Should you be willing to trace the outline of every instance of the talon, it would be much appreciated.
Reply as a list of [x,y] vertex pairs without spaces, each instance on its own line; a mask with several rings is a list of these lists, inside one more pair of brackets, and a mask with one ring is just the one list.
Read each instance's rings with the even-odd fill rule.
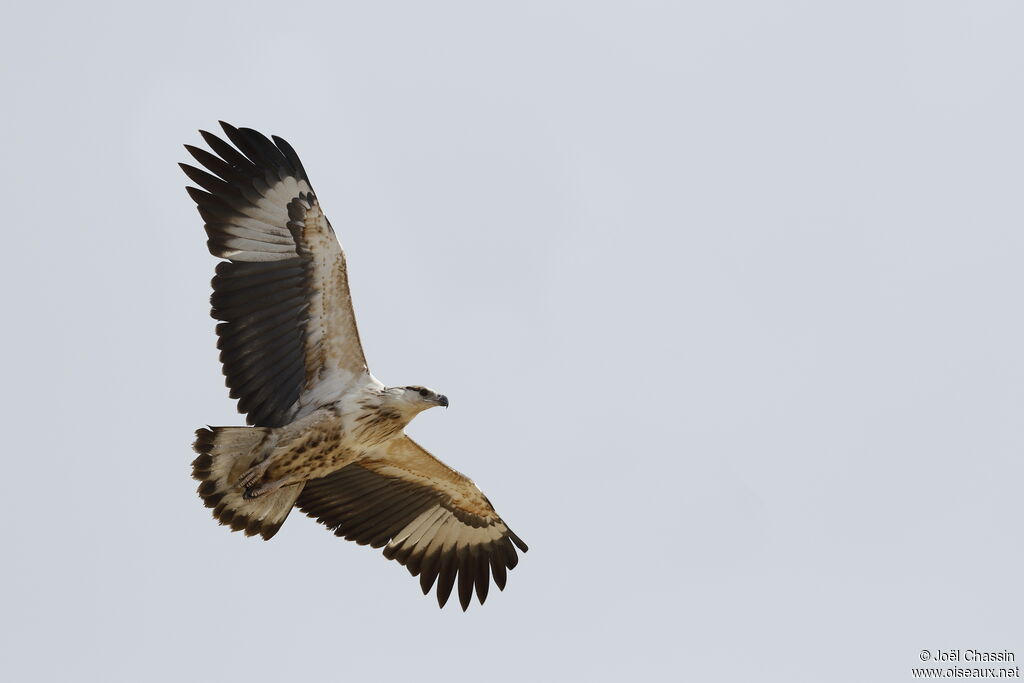
[[250,489],[261,479],[263,474],[258,466],[249,469],[239,478],[238,483],[239,487],[245,489]]
[[266,483],[261,486],[254,486],[246,487],[243,492],[243,498],[249,500],[273,493],[283,487],[296,483],[292,478],[287,477]]

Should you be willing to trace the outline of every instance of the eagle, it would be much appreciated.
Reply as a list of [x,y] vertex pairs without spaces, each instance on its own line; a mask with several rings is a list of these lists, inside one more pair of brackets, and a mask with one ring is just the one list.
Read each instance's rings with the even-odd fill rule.
[[343,538],[384,550],[383,555],[404,565],[428,595],[435,582],[438,605],[444,607],[457,581],[459,601],[464,612],[475,594],[483,605],[491,577],[500,590],[527,546],[501,519],[486,496],[470,479],[440,461],[406,435],[404,429],[420,411],[449,404],[447,396],[420,385],[387,387],[368,370],[352,309],[345,255],[293,147],[283,139],[220,122],[227,140],[205,131],[199,132],[213,153],[186,143],[186,151],[206,170],[184,163],[179,166],[196,186],[186,187],[204,222],[209,252],[219,259],[212,282],[211,304],[225,381],[248,425],[200,428],[196,432],[192,476],[199,481],[198,494],[220,524],[269,541],[295,507]]

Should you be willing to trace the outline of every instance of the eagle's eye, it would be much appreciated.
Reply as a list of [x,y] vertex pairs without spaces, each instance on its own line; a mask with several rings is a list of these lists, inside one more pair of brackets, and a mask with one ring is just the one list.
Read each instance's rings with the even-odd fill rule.
[[423,388],[420,388],[418,394],[422,397],[427,397],[429,393],[427,389]]

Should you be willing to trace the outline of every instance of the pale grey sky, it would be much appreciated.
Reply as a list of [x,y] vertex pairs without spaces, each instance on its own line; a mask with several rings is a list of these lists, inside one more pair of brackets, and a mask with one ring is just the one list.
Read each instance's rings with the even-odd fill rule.
[[[1022,658],[1024,350],[1024,205],[1024,6],[1017,2],[183,3],[7,4],[0,23],[6,257],[4,261],[6,466],[0,492],[7,537],[0,566],[0,667],[11,681],[78,681],[483,680],[904,681],[924,648],[1009,649]],[[426,384],[450,396],[451,409],[421,415],[408,431],[438,456],[475,479],[531,550],[484,607],[439,609],[402,567],[295,514],[269,544],[228,533],[202,507],[189,474],[191,432],[203,424],[241,424],[221,379],[207,299],[214,262],[177,163],[219,119],[283,136],[295,146],[348,253],[357,316],[371,368],[387,384]]]

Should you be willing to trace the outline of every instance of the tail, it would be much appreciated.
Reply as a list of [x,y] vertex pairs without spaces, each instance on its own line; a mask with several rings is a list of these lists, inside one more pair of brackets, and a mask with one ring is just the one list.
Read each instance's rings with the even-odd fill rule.
[[197,429],[193,448],[199,455],[192,463],[192,477],[202,482],[197,490],[206,507],[213,508],[213,516],[223,525],[230,525],[232,531],[244,531],[247,536],[259,534],[267,541],[274,536],[289,514],[303,486],[289,486],[255,499],[244,499],[237,483],[242,474],[252,466],[258,454],[257,447],[270,430],[258,427],[214,427]]

